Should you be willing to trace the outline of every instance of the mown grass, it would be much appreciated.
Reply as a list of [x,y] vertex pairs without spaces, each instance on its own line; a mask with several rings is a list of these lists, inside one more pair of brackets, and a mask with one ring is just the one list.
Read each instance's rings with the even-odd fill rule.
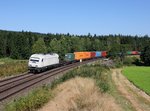
[[61,77],[55,80],[49,85],[46,86],[46,87],[38,89],[38,90],[33,91],[28,95],[24,97],[22,97],[12,102],[7,105],[6,106],[4,110],[7,111],[32,111],[36,110],[36,109],[41,107],[44,103],[48,102],[48,100],[55,94],[52,94],[50,90],[53,90],[57,85],[62,83],[63,82],[67,81],[69,79],[74,78],[80,76],[80,77],[84,77],[93,78],[96,82],[96,84],[99,88],[101,92],[107,92],[109,89],[108,76],[106,72],[108,69],[107,67],[103,67],[99,65],[99,62],[98,64],[94,64],[86,65],[76,68],[70,71]]
[[25,72],[28,70],[27,63],[29,61],[25,60],[15,60],[8,58],[2,58],[4,59],[0,59],[0,77],[4,77],[8,76],[15,75]]
[[132,82],[138,87],[143,90],[148,94],[150,95],[150,67],[141,67],[133,66],[131,67],[125,67],[123,70],[123,74]]

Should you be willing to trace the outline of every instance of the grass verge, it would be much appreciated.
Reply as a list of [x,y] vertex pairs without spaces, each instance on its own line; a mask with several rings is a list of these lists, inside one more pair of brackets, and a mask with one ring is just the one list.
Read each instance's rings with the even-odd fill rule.
[[27,96],[21,97],[6,105],[5,107],[5,111],[33,111],[37,109],[38,108],[39,108],[49,101],[49,99],[53,97],[52,93],[50,93],[50,89],[48,87],[44,86],[45,87],[39,88],[37,89],[28,94]]

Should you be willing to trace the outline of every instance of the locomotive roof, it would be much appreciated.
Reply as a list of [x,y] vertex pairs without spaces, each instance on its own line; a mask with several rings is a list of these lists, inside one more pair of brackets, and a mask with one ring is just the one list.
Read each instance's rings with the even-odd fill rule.
[[32,57],[37,58],[41,59],[39,58],[52,57],[59,57],[59,55],[55,53],[50,53],[52,54],[34,54],[30,56]]

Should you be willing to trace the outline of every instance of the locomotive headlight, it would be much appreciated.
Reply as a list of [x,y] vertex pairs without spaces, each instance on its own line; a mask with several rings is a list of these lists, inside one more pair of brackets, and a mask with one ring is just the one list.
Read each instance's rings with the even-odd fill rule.
[[32,67],[32,65],[30,64],[27,66]]

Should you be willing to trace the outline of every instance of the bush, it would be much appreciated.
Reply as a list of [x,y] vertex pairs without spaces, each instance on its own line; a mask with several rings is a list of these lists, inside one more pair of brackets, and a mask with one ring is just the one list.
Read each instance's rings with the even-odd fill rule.
[[127,66],[131,66],[135,64],[135,65],[139,64],[139,59],[135,57],[125,57],[123,60],[123,64]]
[[119,60],[115,60],[115,67],[118,68],[122,67],[123,66],[123,62]]
[[75,68],[77,69],[72,70],[64,75],[60,78],[56,79],[51,85],[51,88],[53,88],[57,86],[59,84],[71,78],[75,78],[76,76],[85,77],[89,77],[95,79],[97,83],[97,85],[103,93],[104,92],[105,92],[109,90],[108,77],[108,75],[104,73],[108,70],[108,68],[100,66],[101,65],[94,64],[96,65],[85,65],[81,67]]
[[129,57],[125,57],[123,61],[124,66],[125,65],[129,65],[128,66],[132,65],[133,61],[133,58]]

